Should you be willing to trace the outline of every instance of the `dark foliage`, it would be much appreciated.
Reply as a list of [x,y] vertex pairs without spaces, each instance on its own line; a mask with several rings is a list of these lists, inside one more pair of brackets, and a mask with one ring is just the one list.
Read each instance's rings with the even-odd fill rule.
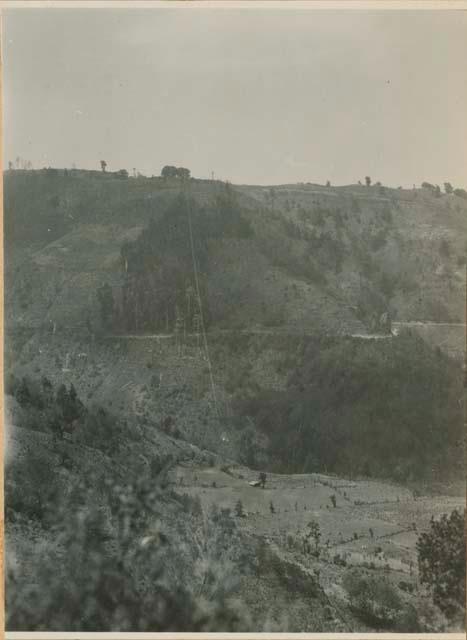
[[465,545],[465,510],[463,514],[454,509],[450,516],[444,514],[438,521],[432,518],[429,530],[420,535],[417,544],[419,570],[421,582],[431,588],[434,603],[448,616],[465,615],[466,554]]
[[127,438],[132,436],[126,425],[100,406],[85,407],[78,395],[72,383],[68,388],[62,383],[55,392],[50,381],[45,376],[40,382],[24,377],[20,381],[12,375],[8,380],[6,392],[11,394],[25,411],[21,414],[18,426],[51,433],[61,440],[67,432],[73,440],[98,449],[107,454],[116,452],[121,444],[121,440],[124,430]]
[[186,168],[167,165],[162,168],[161,175],[164,178],[177,178],[186,179],[190,178],[190,170]]
[[[249,237],[252,233],[251,225],[244,217],[230,188],[226,187],[213,204],[203,208],[182,195],[176,199],[161,218],[154,220],[135,242],[124,245],[121,252],[125,275],[121,308],[114,316],[114,326],[127,330],[141,331],[158,330],[170,332],[199,331],[200,309],[194,274],[193,254],[199,274],[199,286],[205,322],[209,324],[210,312],[206,292],[206,284],[209,267],[209,243],[216,239]],[[193,240],[193,252],[191,244],[190,227]]]
[[297,354],[297,368],[290,378],[287,391],[281,392],[265,392],[241,403],[238,410],[254,419],[258,428],[267,436],[269,443],[269,458],[274,469],[284,472],[309,472],[326,470],[344,474],[381,476],[402,480],[441,477],[457,467],[462,470],[463,451],[462,380],[460,368],[446,356],[431,349],[418,337],[406,333],[385,343],[365,342],[348,339],[326,338],[308,340]]

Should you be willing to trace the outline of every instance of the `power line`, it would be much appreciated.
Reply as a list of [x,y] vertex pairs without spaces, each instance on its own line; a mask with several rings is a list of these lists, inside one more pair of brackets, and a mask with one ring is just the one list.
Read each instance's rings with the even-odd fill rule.
[[198,300],[201,327],[206,355],[208,363],[208,367],[212,392],[214,400],[217,417],[220,418],[220,414],[218,404],[213,374],[212,365],[210,357],[207,337],[205,327],[204,317],[201,299],[199,283],[198,270],[193,236],[192,223],[192,212],[191,193],[187,199],[184,193],[187,205],[189,234],[192,258],[196,292]]

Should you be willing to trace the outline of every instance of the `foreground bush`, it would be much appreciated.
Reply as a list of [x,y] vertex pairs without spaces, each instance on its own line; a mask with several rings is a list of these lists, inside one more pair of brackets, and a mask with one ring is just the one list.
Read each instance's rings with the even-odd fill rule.
[[[141,470],[130,479],[123,480],[109,474],[102,477],[94,475],[80,481],[68,491],[64,491],[43,507],[47,512],[48,530],[35,529],[45,542],[36,544],[32,564],[26,568],[11,563],[7,568],[6,603],[8,629],[14,631],[238,631],[246,630],[245,613],[231,596],[235,576],[228,551],[236,532],[228,514],[202,514],[194,501],[180,498],[160,488],[156,476]],[[175,516],[176,528],[166,520],[170,513]],[[13,548],[8,558],[15,556]]]
[[437,521],[432,518],[429,531],[422,533],[419,537],[417,544],[419,571],[421,582],[429,587],[432,592],[434,603],[450,618],[465,617],[465,603],[466,595],[465,590],[466,572],[465,529],[465,515],[454,510],[449,517],[446,513]]

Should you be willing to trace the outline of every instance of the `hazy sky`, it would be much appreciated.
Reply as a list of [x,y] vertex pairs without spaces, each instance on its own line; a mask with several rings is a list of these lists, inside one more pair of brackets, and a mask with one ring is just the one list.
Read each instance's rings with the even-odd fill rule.
[[296,9],[67,9],[7,10],[3,20],[5,163],[20,156],[32,161],[35,168],[44,166],[98,168],[100,158],[106,160],[110,170],[133,167],[145,174],[159,174],[164,163],[189,167],[196,177],[209,177],[214,170],[216,177],[242,183],[318,182],[351,183],[368,175],[393,187],[427,181],[467,187],[467,12],[455,11],[315,11]]

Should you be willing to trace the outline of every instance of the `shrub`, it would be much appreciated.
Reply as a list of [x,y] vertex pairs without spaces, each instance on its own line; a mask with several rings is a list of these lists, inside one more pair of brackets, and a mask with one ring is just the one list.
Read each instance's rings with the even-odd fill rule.
[[403,603],[396,590],[386,578],[365,575],[360,570],[352,569],[345,574],[343,581],[344,587],[348,594],[351,608],[362,621],[373,627],[394,627],[397,623],[403,609]]

